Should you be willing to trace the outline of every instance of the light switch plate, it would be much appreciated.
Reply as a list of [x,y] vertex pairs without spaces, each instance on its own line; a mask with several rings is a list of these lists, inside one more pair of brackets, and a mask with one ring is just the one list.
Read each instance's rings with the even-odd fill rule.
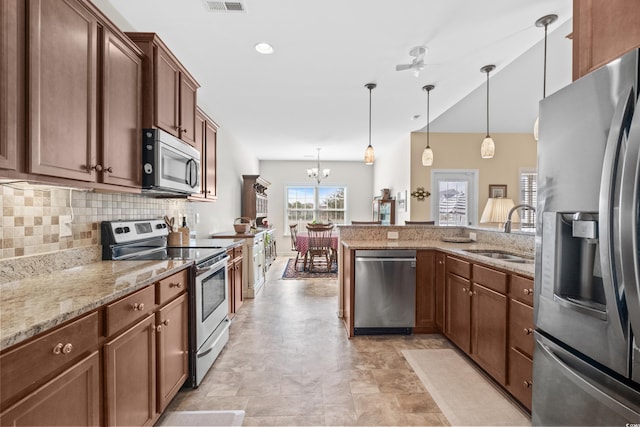
[[399,237],[399,233],[396,231],[388,231],[387,234],[388,239],[398,239]]
[[61,237],[67,237],[72,236],[72,217],[69,215],[63,215],[59,217],[59,230],[60,228],[59,235]]
[[477,240],[477,236],[475,232],[470,232],[469,235],[469,239],[473,241],[476,241]]

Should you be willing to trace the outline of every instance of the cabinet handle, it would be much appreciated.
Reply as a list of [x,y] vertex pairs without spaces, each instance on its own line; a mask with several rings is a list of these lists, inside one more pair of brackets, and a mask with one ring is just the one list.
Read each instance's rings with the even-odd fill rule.
[[445,263],[441,260],[437,262],[441,265]]
[[157,332],[161,332],[162,326],[162,324],[155,326],[153,326],[153,329]]
[[469,289],[468,291],[468,288],[464,288],[462,289],[464,293],[468,293]]
[[73,347],[74,346],[70,343],[66,343],[62,349],[62,353],[67,354],[68,354],[72,351]]
[[112,173],[113,171],[112,167],[108,167],[103,171],[106,173]]
[[180,282],[176,282],[178,283],[170,283],[169,286],[170,288],[177,287],[175,288],[180,288],[182,287],[182,283]]
[[144,310],[144,303],[134,303],[133,306],[133,310],[136,311],[140,311]]
[[525,295],[532,295],[533,293],[533,289],[524,289],[523,291]]
[[61,354],[63,346],[63,344],[61,343],[57,343],[52,350],[53,354],[57,355]]
[[94,170],[98,172],[101,172],[103,170],[103,166],[99,164],[95,165],[86,167],[88,171]]
[[185,128],[181,130],[183,131],[181,132],[187,133],[187,129]]
[[162,323],[164,326],[168,326],[169,324],[169,319],[167,319],[162,322]]
[[523,331],[525,335],[529,335],[532,334],[533,331],[532,328],[524,328],[524,331]]
[[524,382],[523,380],[523,386],[526,388],[530,388],[532,385],[532,381],[525,380]]

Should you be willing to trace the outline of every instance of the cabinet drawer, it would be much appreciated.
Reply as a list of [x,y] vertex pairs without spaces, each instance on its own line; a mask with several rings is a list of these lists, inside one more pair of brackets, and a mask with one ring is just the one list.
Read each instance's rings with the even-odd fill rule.
[[505,294],[507,293],[507,274],[488,268],[477,265],[473,265],[473,281],[497,292]]
[[234,257],[234,249],[232,248],[233,249],[228,249],[226,252],[226,253],[230,258],[232,261]]
[[110,304],[106,306],[107,336],[110,336],[121,329],[147,315],[153,311],[155,307],[155,290],[154,286],[148,286],[116,302]]
[[510,297],[521,301],[532,306],[533,306],[533,299],[534,281],[531,279],[519,276],[513,275],[511,276]]
[[516,350],[510,348],[509,357],[509,384],[508,389],[527,409],[531,410],[532,394],[532,377],[533,371],[532,360]]
[[470,279],[470,263],[456,258],[451,257],[447,257],[446,266],[447,272],[455,274],[464,278]]
[[99,341],[99,318],[98,313],[94,312],[62,327],[37,338],[29,343],[18,347],[0,356],[0,395],[3,402],[28,387],[62,368],[97,345]]
[[531,357],[533,353],[534,345],[533,332],[534,328],[533,315],[533,308],[530,306],[510,298],[509,302],[510,318],[509,347],[514,347],[523,353]]
[[183,292],[188,288],[189,272],[188,268],[164,279],[157,283],[158,299],[158,304],[160,305],[164,304]]

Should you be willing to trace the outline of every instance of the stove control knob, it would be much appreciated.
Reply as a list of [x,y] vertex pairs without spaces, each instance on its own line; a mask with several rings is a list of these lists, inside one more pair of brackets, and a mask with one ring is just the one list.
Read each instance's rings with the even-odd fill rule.
[[163,229],[167,227],[167,225],[162,223],[160,223],[156,225],[156,228],[159,229]]
[[122,234],[124,231],[122,227],[118,227],[115,229],[115,233],[118,234]]

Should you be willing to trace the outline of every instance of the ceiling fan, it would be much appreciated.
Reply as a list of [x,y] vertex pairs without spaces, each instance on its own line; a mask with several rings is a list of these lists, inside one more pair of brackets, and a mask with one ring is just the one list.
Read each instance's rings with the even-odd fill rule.
[[419,74],[424,68],[425,66],[423,59],[427,51],[427,48],[422,46],[418,46],[413,48],[409,51],[409,56],[415,57],[410,64],[400,64],[396,65],[396,71],[408,70],[411,69],[414,71],[414,74],[417,78]]

